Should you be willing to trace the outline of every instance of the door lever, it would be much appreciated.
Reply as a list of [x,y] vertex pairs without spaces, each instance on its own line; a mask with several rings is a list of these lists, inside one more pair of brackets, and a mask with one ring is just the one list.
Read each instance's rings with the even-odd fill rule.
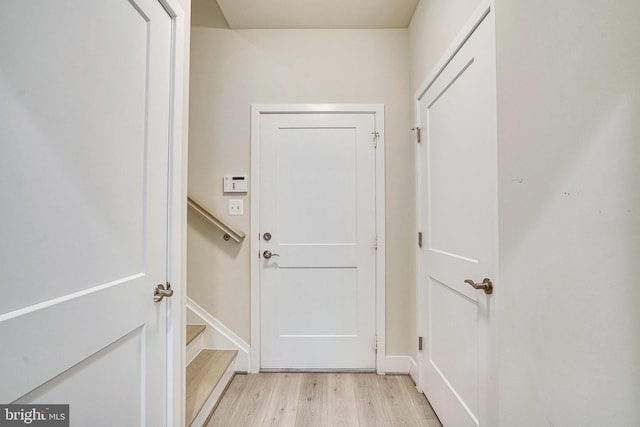
[[481,283],[476,283],[472,280],[468,279],[463,282],[467,283],[475,289],[483,289],[486,295],[487,294],[492,294],[493,290],[493,286],[492,281],[488,278],[484,278],[483,282]]
[[174,292],[169,283],[167,283],[167,287],[166,290],[163,284],[158,284],[154,289],[154,302],[158,302],[162,301],[164,297],[169,297],[173,296]]
[[263,253],[263,257],[266,259],[270,259],[270,258],[275,256],[279,257],[280,255],[276,253],[273,253],[269,250],[265,250]]

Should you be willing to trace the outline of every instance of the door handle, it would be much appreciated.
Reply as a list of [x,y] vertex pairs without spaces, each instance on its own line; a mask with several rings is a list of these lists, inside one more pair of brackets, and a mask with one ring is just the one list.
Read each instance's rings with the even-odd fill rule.
[[167,287],[166,290],[163,284],[158,284],[154,289],[154,302],[158,302],[162,301],[164,297],[172,297],[174,292],[169,283],[167,283]]
[[476,283],[472,280],[468,279],[463,282],[467,283],[475,289],[480,289],[484,290],[485,294],[492,294],[493,290],[493,285],[491,279],[485,277],[482,283]]
[[266,259],[270,259],[271,257],[275,256],[279,257],[280,255],[276,253],[272,253],[270,250],[265,250],[263,253],[263,257]]

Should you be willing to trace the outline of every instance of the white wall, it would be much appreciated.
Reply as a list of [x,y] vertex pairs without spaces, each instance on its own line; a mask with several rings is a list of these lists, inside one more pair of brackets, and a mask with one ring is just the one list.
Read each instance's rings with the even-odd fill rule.
[[[497,410],[501,426],[631,426],[640,425],[640,247],[640,120],[640,3],[634,0],[611,2],[598,1],[496,0],[499,174],[500,271],[496,281],[497,323],[499,337]],[[422,0],[410,27],[412,90],[416,89],[476,7],[479,1]]]
[[[408,30],[229,30],[216,11],[197,12],[206,4],[194,3],[194,26],[192,30],[190,150],[189,191],[239,229],[249,232],[249,196],[244,197],[245,217],[226,217],[228,197],[222,195],[221,180],[225,173],[250,174],[250,104],[255,103],[382,103],[386,105],[387,230],[387,354],[410,355],[415,334],[413,318],[414,260],[413,246],[415,239],[412,217],[414,210],[413,201],[412,148],[410,143],[408,45]],[[250,341],[249,241],[239,244],[223,241],[221,235],[194,215],[190,215],[188,240],[189,296],[246,341]]]
[[606,1],[497,0],[497,28],[500,218],[500,318],[502,345],[500,361],[500,425],[611,426],[640,426],[640,230],[640,2],[634,0]]

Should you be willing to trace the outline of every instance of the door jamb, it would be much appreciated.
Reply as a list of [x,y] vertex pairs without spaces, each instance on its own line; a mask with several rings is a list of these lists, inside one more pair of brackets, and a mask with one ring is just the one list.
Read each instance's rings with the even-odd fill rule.
[[260,119],[262,114],[297,113],[373,113],[375,118],[375,131],[379,133],[375,157],[375,192],[377,247],[375,266],[375,287],[376,335],[377,341],[376,370],[379,375],[386,374],[385,305],[385,188],[384,104],[251,104],[251,170],[250,181],[251,203],[250,262],[251,276],[251,344],[249,366],[249,372],[258,373],[261,365],[260,353],[261,343],[260,300],[260,279],[258,258],[259,248],[259,240],[260,186]]
[[187,118],[188,92],[188,76],[185,72],[185,64],[188,64],[188,16],[179,0],[158,0],[171,19],[172,30],[171,47],[169,121],[168,193],[167,206],[168,212],[167,235],[168,239],[167,254],[167,279],[174,291],[173,297],[166,300],[166,331],[167,335],[166,354],[166,417],[167,425],[182,425],[185,419],[186,379],[186,349],[184,345],[185,340],[186,310],[186,248],[187,214],[186,210],[187,180],[187,138],[184,124]]

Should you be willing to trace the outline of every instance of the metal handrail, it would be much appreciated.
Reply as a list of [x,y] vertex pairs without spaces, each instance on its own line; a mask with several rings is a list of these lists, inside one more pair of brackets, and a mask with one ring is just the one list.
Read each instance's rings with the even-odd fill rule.
[[193,197],[188,196],[187,201],[187,205],[209,222],[216,226],[225,233],[223,238],[228,241],[228,240],[232,239],[237,242],[241,242],[245,237],[245,233],[237,230],[232,227],[219,218],[192,198]]

